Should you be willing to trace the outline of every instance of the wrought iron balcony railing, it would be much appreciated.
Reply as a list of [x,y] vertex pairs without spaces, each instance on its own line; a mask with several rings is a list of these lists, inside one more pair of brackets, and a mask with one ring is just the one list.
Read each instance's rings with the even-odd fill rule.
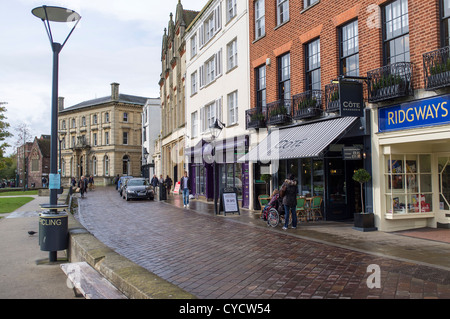
[[77,136],[77,141],[75,145],[73,145],[73,149],[75,150],[89,148],[91,147],[88,143],[85,137],[86,136],[79,136],[78,138]]
[[291,116],[292,106],[291,108],[292,100],[290,99],[286,99],[282,100],[278,100],[274,102],[267,104],[267,125],[281,125],[290,123],[292,120],[292,114]]
[[293,96],[293,118],[297,120],[315,117],[321,114],[323,110],[322,94],[322,90],[311,90]]
[[339,84],[335,83],[324,86],[326,87],[325,88],[325,108],[327,112],[339,112],[340,110],[340,103],[339,88]]
[[267,112],[266,107],[261,108],[263,109],[258,108],[254,108],[247,110],[246,111],[246,129],[255,128],[253,129],[264,128],[268,125],[266,125]]
[[425,90],[432,90],[445,87],[450,86],[450,47],[445,47],[440,49],[430,52],[424,54],[423,57],[424,70]]
[[371,71],[367,73],[368,79],[368,98],[369,102],[379,102],[395,98],[413,95],[413,65],[409,62],[397,62]]

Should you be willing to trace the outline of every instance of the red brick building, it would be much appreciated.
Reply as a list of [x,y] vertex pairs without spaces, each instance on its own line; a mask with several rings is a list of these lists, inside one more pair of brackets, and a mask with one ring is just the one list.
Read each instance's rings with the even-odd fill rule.
[[[309,44],[316,40],[320,40],[320,88],[325,91],[325,86],[342,74],[341,67],[342,49],[342,30],[353,21],[357,21],[357,26],[359,45],[359,75],[366,76],[367,72],[385,65],[386,53],[383,47],[384,18],[383,13],[388,5],[398,1],[367,0],[363,1],[309,0],[294,0],[278,1],[261,0],[257,1],[249,0],[250,26],[250,65],[252,100],[252,107],[256,107],[256,78],[255,71],[259,66],[266,65],[266,101],[269,103],[279,99],[280,93],[278,82],[278,59],[286,53],[290,53],[290,96],[307,91],[311,85],[307,79],[306,57]],[[414,80],[416,88],[423,87],[424,79],[422,70],[423,58],[422,54],[439,48],[441,43],[440,28],[440,1],[436,0],[429,1],[413,0],[403,1],[408,6],[409,32],[409,47],[410,61],[417,67]],[[280,10],[276,3],[288,3],[289,16],[285,22],[280,22]],[[265,33],[257,34],[256,20],[260,19],[263,14]],[[260,3],[264,4],[264,12],[255,14],[255,7]],[[400,9],[403,2],[399,1]]]
[[[19,187],[23,187],[24,183],[27,185],[27,188],[38,188],[43,187],[42,181],[44,177],[47,181],[48,186],[48,182],[50,169],[50,145],[51,141],[49,135],[41,135],[41,138],[35,137],[33,143],[25,143],[25,160],[23,154],[24,147],[22,146],[18,147],[18,158],[17,156],[18,163]],[[23,170],[24,164],[25,162],[25,170]]]
[[[321,196],[323,217],[330,220],[348,219],[361,210],[360,189],[351,178],[355,169],[366,168],[372,175],[372,180],[364,185],[366,211],[376,213],[376,226],[384,231],[443,224],[450,225],[449,205],[450,191],[436,181],[445,177],[445,158],[449,158],[450,149],[444,133],[450,130],[447,119],[437,120],[438,112],[428,114],[436,123],[411,116],[416,103],[426,103],[439,102],[442,107],[441,117],[447,117],[450,111],[443,106],[450,105],[450,59],[449,52],[450,0],[352,0],[348,1],[328,0],[249,0],[251,108],[246,115],[247,129],[256,129],[251,135],[251,149],[248,156],[253,161],[254,199],[265,190],[260,186],[262,173],[272,173],[271,189],[278,188],[290,173],[299,179],[299,194],[308,197]],[[351,117],[342,116],[342,99],[339,78],[363,84],[362,115]],[[400,162],[400,168],[413,168],[414,176],[394,176],[392,166],[385,166],[395,160]],[[380,126],[386,122],[399,124],[386,134]],[[405,130],[404,122],[416,122],[413,130]],[[347,150],[356,150],[354,159],[345,155]],[[435,141],[429,145],[423,141],[425,135]],[[415,169],[420,163],[425,164],[421,173]],[[384,111],[391,109],[401,113],[391,111],[385,118]],[[409,184],[403,181],[413,178],[416,182]],[[394,178],[401,180],[395,187]],[[320,148],[306,152],[319,144]],[[276,132],[277,140],[272,139]]]

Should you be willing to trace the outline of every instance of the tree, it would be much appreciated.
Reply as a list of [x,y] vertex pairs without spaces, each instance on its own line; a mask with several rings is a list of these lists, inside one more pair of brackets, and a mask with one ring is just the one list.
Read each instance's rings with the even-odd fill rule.
[[0,102],[0,169],[2,169],[5,165],[5,159],[3,158],[5,149],[10,146],[8,143],[4,142],[6,138],[8,138],[12,136],[12,135],[8,130],[9,126],[10,128],[10,124],[6,121],[7,117],[3,114],[6,112],[6,107],[5,107],[1,105],[7,104],[4,102]]
[[361,199],[362,211],[363,215],[365,213],[363,197],[363,184],[367,182],[371,179],[371,177],[368,171],[364,169],[358,169],[354,174],[352,178],[357,182],[359,182],[361,187]]

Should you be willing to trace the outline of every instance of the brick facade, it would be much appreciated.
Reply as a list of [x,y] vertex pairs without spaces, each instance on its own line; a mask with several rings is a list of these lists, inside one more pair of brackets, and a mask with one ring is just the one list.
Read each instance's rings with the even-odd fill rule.
[[[305,76],[305,44],[320,37],[321,77],[321,83],[322,89],[339,75],[339,28],[343,25],[358,18],[359,44],[359,62],[360,76],[366,76],[367,72],[383,66],[382,26],[382,12],[381,7],[393,1],[368,0],[362,1],[349,1],[321,0],[305,9],[303,0],[289,0],[289,12],[290,20],[277,27],[276,6],[276,1],[265,0],[265,36],[255,40],[255,0],[249,0],[250,28],[250,66],[251,88],[251,106],[255,107],[256,103],[255,74],[255,68],[266,63],[266,59],[270,59],[270,65],[266,66],[266,84],[267,103],[278,100],[277,57],[286,52],[290,52],[291,56],[291,96],[306,91]],[[408,0],[410,48],[410,58],[415,67],[414,72],[414,89],[423,88],[424,83],[422,54],[436,49],[440,47],[439,19],[439,1],[435,0],[431,1]]]

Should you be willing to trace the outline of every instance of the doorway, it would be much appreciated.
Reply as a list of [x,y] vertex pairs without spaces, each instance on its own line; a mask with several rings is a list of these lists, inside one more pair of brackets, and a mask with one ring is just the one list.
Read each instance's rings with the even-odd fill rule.
[[326,214],[326,219],[335,221],[340,220],[345,220],[353,218],[354,213],[361,210],[361,194],[360,185],[352,179],[352,177],[355,171],[363,167],[363,160],[344,160],[338,157],[336,158],[328,158],[326,161],[327,170]]

